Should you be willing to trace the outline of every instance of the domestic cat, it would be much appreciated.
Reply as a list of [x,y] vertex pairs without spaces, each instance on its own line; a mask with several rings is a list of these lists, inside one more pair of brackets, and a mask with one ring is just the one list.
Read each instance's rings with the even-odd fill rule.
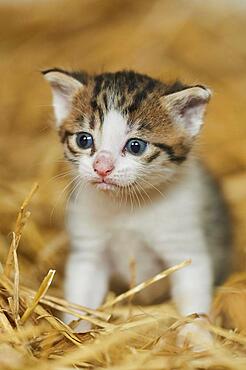
[[67,223],[71,246],[71,250],[66,269],[65,294],[68,300],[94,309],[101,305],[109,287],[110,278],[114,276],[126,283],[129,278],[128,264],[130,256],[134,255],[137,265],[137,284],[159,272],[166,266],[172,266],[188,258],[192,259],[193,264],[171,275],[171,294],[181,315],[210,313],[213,283],[225,273],[229,252],[226,213],[217,187],[195,154],[195,145],[200,132],[206,107],[211,95],[210,89],[200,85],[189,86],[177,81],[169,84],[132,71],[125,71],[92,75],[82,72],[70,72],[57,68],[42,72],[52,89],[54,113],[57,127],[67,160],[72,163],[82,187],[70,202],[67,218]]

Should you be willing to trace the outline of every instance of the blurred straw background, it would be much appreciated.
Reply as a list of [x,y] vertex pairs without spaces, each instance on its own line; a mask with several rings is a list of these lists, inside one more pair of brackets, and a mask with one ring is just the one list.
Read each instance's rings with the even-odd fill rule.
[[[200,83],[210,86],[214,93],[208,112],[200,148],[201,156],[221,185],[232,216],[235,237],[234,250],[234,260],[235,272],[215,300],[215,313],[218,322],[241,333],[237,344],[245,355],[246,339],[243,335],[246,331],[246,272],[246,123],[246,2],[223,0],[217,1],[151,0],[55,0],[34,2],[24,1],[0,2],[0,57],[1,76],[0,99],[0,259],[2,263],[6,260],[16,217],[20,206],[36,180],[40,186],[30,205],[32,213],[25,228],[18,250],[21,284],[35,291],[50,268],[57,271],[49,293],[62,298],[63,266],[67,251],[68,243],[64,229],[63,215],[69,193],[69,178],[61,175],[67,168],[62,159],[62,152],[52,124],[50,91],[39,72],[42,68],[60,66],[65,68],[84,69],[90,72],[113,71],[120,69],[134,69],[168,81],[179,78],[189,83]],[[193,364],[193,354],[185,352],[179,365],[171,355],[179,351],[169,346],[168,361],[159,363],[148,357],[149,365],[145,365],[145,357],[134,364],[133,357],[139,355],[140,344],[157,352],[161,346],[161,330],[148,322],[141,330],[142,339],[136,339],[133,335],[128,338],[125,332],[105,343],[105,353],[100,353],[98,337],[93,345],[97,357],[93,359],[92,352],[87,353],[84,367],[128,369],[194,368],[199,365]],[[65,347],[57,345],[52,353],[52,344],[61,342],[54,336],[64,328],[52,326],[53,340],[45,338],[42,330],[48,330],[48,326],[36,325],[44,341],[38,351],[39,342],[25,353],[16,351],[20,338],[20,331],[11,346],[0,348],[0,364],[6,350],[17,359],[13,364],[7,363],[6,369],[25,369],[32,368],[27,359],[29,354],[37,367],[50,369],[51,364],[35,362],[36,357],[55,358],[61,356]],[[220,369],[229,368],[245,368],[242,354],[234,342],[227,339],[226,345],[211,360],[206,359],[203,369],[221,365]],[[5,322],[12,336],[16,322],[8,311],[7,295],[14,291],[10,284],[2,281],[0,303],[0,327]],[[56,369],[77,364],[78,356],[69,360],[51,365]],[[122,357],[116,349],[118,342],[127,349],[127,364],[122,362]],[[35,315],[47,315],[41,306]],[[32,327],[29,323],[27,337],[30,342]],[[148,343],[143,344],[146,331],[150,334]],[[83,337],[75,340],[91,342],[92,338]],[[2,311],[9,320],[9,327],[1,315]],[[173,314],[172,308],[166,305],[167,313]],[[25,311],[24,295],[20,310]],[[162,330],[162,334],[170,324],[168,320]],[[229,362],[220,363],[221,358]]]

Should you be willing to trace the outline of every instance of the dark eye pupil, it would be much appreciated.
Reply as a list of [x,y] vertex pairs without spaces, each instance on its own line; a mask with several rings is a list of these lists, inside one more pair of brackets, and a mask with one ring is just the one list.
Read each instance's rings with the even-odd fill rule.
[[83,134],[80,138],[80,142],[82,146],[87,145],[88,139],[88,137],[84,135]]
[[130,139],[127,143],[125,149],[130,153],[134,155],[139,155],[143,154],[147,147],[147,143],[144,141],[140,139]]
[[77,136],[76,141],[78,146],[83,149],[87,149],[91,147],[93,144],[93,139],[91,135],[86,133],[78,133]]
[[131,144],[131,150],[132,152],[137,154],[140,150],[140,146],[139,142],[135,141],[134,140]]

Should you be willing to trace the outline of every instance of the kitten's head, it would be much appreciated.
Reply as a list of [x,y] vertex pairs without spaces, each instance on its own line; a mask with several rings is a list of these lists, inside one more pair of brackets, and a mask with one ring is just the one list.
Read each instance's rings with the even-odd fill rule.
[[76,166],[80,176],[84,180],[103,190],[115,190],[120,188],[135,187],[139,190],[154,187],[169,180],[178,170],[186,160],[202,125],[205,109],[210,97],[210,91],[202,86],[187,86],[178,82],[168,85],[144,75],[129,71],[123,71],[115,73],[107,73],[91,76],[85,73],[69,72],[58,69],[51,69],[43,72],[45,79],[50,83],[52,90],[54,111],[57,125],[64,148],[66,158]]

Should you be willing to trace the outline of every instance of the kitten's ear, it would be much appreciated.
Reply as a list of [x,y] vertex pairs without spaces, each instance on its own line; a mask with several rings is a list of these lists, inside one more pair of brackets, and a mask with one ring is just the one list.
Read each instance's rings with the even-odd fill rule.
[[57,124],[58,127],[64,119],[69,115],[71,109],[72,99],[78,90],[85,86],[79,81],[64,71],[56,69],[50,69],[48,70],[42,71],[44,78],[48,81],[50,85],[52,90],[53,100],[53,104],[54,112]]
[[203,119],[207,104],[211,96],[211,91],[205,87],[199,86],[188,88],[178,92],[167,95],[162,97],[162,103],[169,115],[172,120],[177,124],[182,126],[191,136],[195,136],[198,134],[203,123]]

